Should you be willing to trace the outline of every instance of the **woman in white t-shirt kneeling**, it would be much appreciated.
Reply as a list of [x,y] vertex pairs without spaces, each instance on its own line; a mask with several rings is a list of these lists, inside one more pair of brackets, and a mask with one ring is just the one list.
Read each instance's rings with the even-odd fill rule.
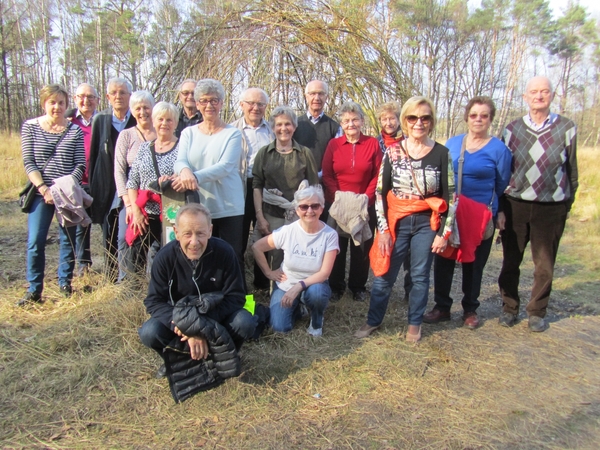
[[[311,186],[305,189],[299,190],[293,195],[299,220],[276,230],[271,234],[262,238],[253,245],[254,258],[266,277],[276,282],[271,298],[270,307],[271,316],[270,323],[275,332],[289,332],[293,327],[295,320],[302,316],[300,305],[304,304],[310,311],[311,319],[307,332],[313,336],[322,336],[323,316],[331,295],[328,279],[339,249],[338,236],[335,230],[319,220],[324,206],[324,196],[320,186]],[[270,269],[264,253],[274,249],[283,249],[284,259],[281,267],[275,270]]]

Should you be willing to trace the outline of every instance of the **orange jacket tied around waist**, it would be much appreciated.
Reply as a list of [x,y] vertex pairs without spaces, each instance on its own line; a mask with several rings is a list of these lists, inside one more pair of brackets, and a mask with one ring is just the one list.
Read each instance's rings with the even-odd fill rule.
[[[387,215],[388,227],[392,240],[392,250],[396,239],[396,225],[398,221],[415,213],[431,210],[430,225],[433,231],[437,231],[440,227],[440,214],[447,210],[447,204],[444,199],[437,197],[431,197],[419,200],[405,199],[398,199],[390,189],[387,195],[388,210]],[[369,254],[371,267],[375,276],[384,276],[388,271],[390,266],[391,256],[391,250],[389,255],[382,255],[379,246],[380,231],[377,231],[374,241]]]

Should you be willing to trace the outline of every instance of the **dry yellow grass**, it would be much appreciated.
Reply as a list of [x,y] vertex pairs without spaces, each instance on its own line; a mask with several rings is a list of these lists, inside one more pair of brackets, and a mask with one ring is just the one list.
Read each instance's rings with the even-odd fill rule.
[[0,136],[0,166],[2,169],[2,175],[0,178],[0,196],[3,198],[15,198],[20,189],[24,186],[27,180],[23,167],[21,153],[19,134],[15,133],[10,136],[4,134]]
[[[367,306],[346,297],[328,307],[323,339],[309,338],[302,322],[287,337],[268,333],[258,341],[242,348],[243,374],[216,389],[198,395],[178,406],[173,403],[166,381],[153,378],[160,359],[140,344],[136,329],[146,318],[141,302],[145,293],[138,288],[105,285],[96,272],[74,281],[75,295],[66,301],[58,295],[55,278],[57,245],[48,245],[46,303],[24,310],[12,306],[24,291],[25,216],[16,211],[15,203],[0,203],[0,272],[4,281],[0,289],[0,448],[99,448],[339,449],[595,449],[600,438],[600,319],[596,315],[598,272],[590,243],[597,239],[599,220],[591,205],[599,200],[600,180],[593,180],[596,151],[581,151],[582,190],[566,232],[557,269],[557,284],[549,307],[550,329],[542,334],[529,333],[525,320],[508,330],[497,324],[500,302],[495,281],[502,253],[493,250],[481,295],[483,326],[475,332],[461,328],[459,304],[453,311],[453,322],[425,327],[423,341],[417,346],[405,344],[406,306],[401,300],[401,286],[396,287],[382,329],[364,342],[352,339],[352,332],[364,322]],[[531,278],[531,264],[524,265],[522,290],[525,298]],[[99,230],[94,229],[94,255],[99,255]],[[83,294],[83,285],[94,285],[94,293]],[[459,300],[459,280],[452,294]]]

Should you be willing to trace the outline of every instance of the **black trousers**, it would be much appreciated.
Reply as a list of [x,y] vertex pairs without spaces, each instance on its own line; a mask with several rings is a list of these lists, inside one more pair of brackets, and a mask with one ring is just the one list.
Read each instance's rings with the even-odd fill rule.
[[[366,284],[370,267],[369,252],[373,243],[373,237],[360,245],[356,246],[350,238],[339,236],[339,241],[340,251],[336,257],[329,279],[329,284],[333,292],[344,292],[346,287],[345,274],[346,258],[348,247],[350,248],[350,264],[348,280],[348,288],[354,293],[366,290]],[[369,227],[373,233],[377,222],[376,221],[375,206],[368,207],[369,217]]]
[[[156,243],[160,246],[162,231],[162,223],[158,215],[148,215],[149,222],[148,229],[146,233],[137,237],[131,246],[128,247],[123,256],[123,258],[127,272],[132,274],[135,273],[139,274],[150,273],[150,270],[153,258],[148,258],[150,248]],[[146,264],[148,264],[148,270],[146,271]]]
[[[475,251],[475,260],[470,263],[462,263],[462,289],[463,295],[462,302],[462,306],[465,313],[471,312],[475,312],[480,305],[479,298],[481,287],[483,271],[489,256],[493,242],[494,236],[482,241]],[[454,260],[445,258],[436,254],[434,257],[434,299],[436,304],[435,308],[445,312],[449,312],[453,303],[453,299],[450,295],[456,261]]]
[[114,282],[117,280],[119,271],[118,268],[118,238],[119,218],[120,208],[115,208],[110,210],[106,216],[102,225],[103,236],[105,251],[105,255],[104,274],[110,282]]

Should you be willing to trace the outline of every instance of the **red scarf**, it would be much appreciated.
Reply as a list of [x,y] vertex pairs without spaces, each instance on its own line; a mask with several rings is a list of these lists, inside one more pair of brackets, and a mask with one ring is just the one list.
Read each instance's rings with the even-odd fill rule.
[[386,148],[388,148],[398,143],[403,139],[403,135],[400,129],[398,129],[395,133],[390,135],[390,134],[385,133],[382,129],[381,133],[384,144]]

